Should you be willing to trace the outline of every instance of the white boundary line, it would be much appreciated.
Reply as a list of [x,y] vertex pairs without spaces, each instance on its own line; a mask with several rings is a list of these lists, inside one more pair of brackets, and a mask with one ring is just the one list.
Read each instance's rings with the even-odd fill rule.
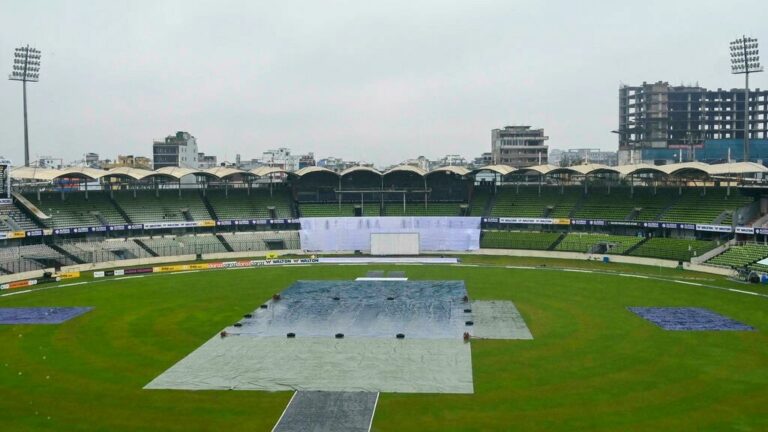
[[380,394],[380,392],[377,392],[376,396],[376,400],[375,400],[373,409],[372,411],[368,429],[368,432],[370,432],[372,428],[372,425]]
[[32,292],[32,290],[23,290],[21,291],[16,291],[0,295],[0,297],[5,297],[10,296],[27,293]]
[[294,391],[294,392],[288,403],[285,408],[278,420],[271,430],[273,432],[274,432],[276,427],[277,427],[287,411],[295,397],[298,392],[299,391]]

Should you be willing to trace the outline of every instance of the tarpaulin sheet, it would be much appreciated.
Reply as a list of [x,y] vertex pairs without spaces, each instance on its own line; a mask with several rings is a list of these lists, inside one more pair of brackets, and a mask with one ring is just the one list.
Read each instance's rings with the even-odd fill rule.
[[470,345],[459,339],[389,339],[347,338],[343,339],[230,336],[223,338],[217,336],[207,342],[147,385],[146,389],[223,390],[254,390],[277,391],[302,390],[426,393],[473,393],[473,386]]
[[511,301],[474,301],[471,303],[474,322],[473,328],[470,332],[472,336],[480,338],[491,339],[534,339],[524,320],[515,306]]
[[281,293],[281,300],[267,303],[268,308],[254,310],[252,318],[240,320],[241,327],[231,327],[226,330],[234,334],[244,334],[258,336],[284,336],[292,332],[298,337],[332,337],[338,333],[353,337],[393,338],[400,333],[407,338],[431,339],[448,338],[460,339],[467,329],[466,322],[472,318],[465,310],[470,306],[462,300],[467,294],[464,281],[298,281]]
[[90,307],[28,307],[26,308],[0,308],[0,324],[60,324],[85,313],[93,309]]
[[300,391],[294,395],[278,423],[274,428],[272,432],[368,432],[374,413],[378,393],[364,392],[334,392]]
[[704,308],[690,307],[628,307],[630,311],[666,330],[689,331],[729,330],[734,331],[747,331],[754,330],[754,328]]

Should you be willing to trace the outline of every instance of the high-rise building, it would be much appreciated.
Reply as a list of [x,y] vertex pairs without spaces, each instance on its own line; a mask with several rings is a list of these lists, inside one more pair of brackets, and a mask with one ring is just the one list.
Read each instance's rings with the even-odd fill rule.
[[[652,84],[644,83],[639,86],[620,86],[619,91],[619,127],[617,131],[619,140],[619,163],[639,162],[660,163],[695,160],[705,162],[715,162],[726,161],[730,152],[731,159],[743,160],[744,122],[744,89],[711,90],[698,86],[671,86],[666,82],[660,81]],[[768,159],[768,91],[757,89],[750,92],[749,109],[750,161]]]
[[153,141],[153,163],[154,169],[166,167],[180,167],[198,169],[198,154],[196,138],[187,132],[180,131],[173,135],[166,137],[164,141]]
[[523,167],[533,166],[547,163],[548,146],[544,142],[550,138],[545,136],[543,129],[533,129],[529,126],[507,126],[502,129],[492,129],[492,156],[494,164],[508,165],[516,168]]

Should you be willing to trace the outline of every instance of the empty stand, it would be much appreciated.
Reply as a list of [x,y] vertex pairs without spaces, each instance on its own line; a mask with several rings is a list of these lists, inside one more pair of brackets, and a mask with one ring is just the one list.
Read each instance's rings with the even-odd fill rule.
[[180,195],[178,190],[161,190],[156,195],[156,191],[136,191],[136,197],[133,192],[122,191],[114,193],[114,199],[126,213],[133,223],[144,223],[169,221],[208,220],[213,219],[201,198],[200,193],[196,190],[182,190]]
[[0,231],[30,230],[37,228],[37,225],[28,217],[14,204],[2,204],[0,207]]
[[724,188],[717,188],[707,189],[704,195],[702,189],[695,188],[693,189],[684,189],[674,205],[669,208],[663,215],[661,220],[666,221],[707,224],[714,223],[718,217],[727,217],[724,212],[733,212],[734,210],[747,205],[754,201],[751,197],[743,195],[738,191],[734,190],[729,197]]
[[94,226],[116,224],[125,224],[126,222],[104,192],[89,192],[87,198],[85,192],[78,191],[65,193],[53,192],[40,193],[40,200],[36,194],[24,194],[25,198],[51,218],[45,221],[46,225],[52,228],[59,228],[83,226]]
[[512,231],[483,231],[480,244],[482,248],[513,249],[522,249],[547,250],[563,235],[559,233],[526,232]]
[[747,266],[768,257],[768,245],[748,244],[741,246],[735,246],[731,247],[722,253],[710,259],[705,263],[715,265],[735,268],[739,268]]
[[271,196],[269,190],[257,189],[251,189],[250,194],[247,189],[238,188],[225,191],[220,189],[208,190],[205,195],[208,201],[213,207],[218,219],[223,220],[252,219],[267,219],[272,218],[269,211],[270,207],[274,207],[275,213],[274,217],[283,219],[292,218],[290,195],[284,190],[274,190]]
[[299,205],[300,212],[302,217],[352,217],[356,216],[356,207],[361,207],[362,216],[380,216],[380,204],[373,202],[365,205],[342,203],[343,204],[333,203],[312,203]]
[[679,261],[690,261],[690,259],[701,255],[713,249],[718,246],[718,242],[690,239],[666,238],[653,237],[649,239],[630,252],[629,255],[667,259]]
[[518,187],[506,187],[498,189],[494,206],[491,211],[491,216],[496,217],[541,217],[568,218],[581,197],[581,188],[569,188],[543,187],[540,194],[537,186],[522,186]]
[[461,205],[458,203],[434,203],[428,202],[428,204],[412,202],[406,204],[404,209],[403,203],[385,203],[383,216],[461,216]]
[[569,251],[585,253],[600,253],[623,254],[643,239],[635,236],[610,235],[606,234],[580,233],[573,232],[566,235],[555,248],[555,250],[562,251]]

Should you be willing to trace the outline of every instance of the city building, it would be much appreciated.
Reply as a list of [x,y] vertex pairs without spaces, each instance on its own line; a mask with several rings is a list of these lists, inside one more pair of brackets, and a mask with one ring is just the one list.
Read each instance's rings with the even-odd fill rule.
[[518,168],[521,167],[533,166],[547,163],[548,147],[544,142],[549,139],[544,133],[544,129],[533,129],[529,126],[507,126],[502,129],[492,129],[492,159],[493,164],[507,165]]
[[217,167],[217,156],[213,155],[207,155],[201,151],[198,155],[198,168],[205,169]]
[[477,168],[493,164],[493,154],[490,152],[484,152],[478,157],[473,160],[472,165],[475,168]]
[[180,167],[198,169],[198,151],[195,137],[187,132],[180,131],[175,134],[167,137],[162,141],[153,141],[153,163],[154,169],[159,169],[165,167]]
[[85,154],[85,165],[88,167],[95,168],[99,168],[100,166],[99,155],[96,153],[90,152]]
[[468,165],[467,160],[463,156],[452,154],[450,154],[443,157],[432,163],[432,166],[429,168],[435,168],[447,166],[451,166],[464,167]]
[[[683,161],[721,162],[729,159],[744,160],[744,89],[711,90],[698,86],[672,86],[660,81],[652,84],[644,83],[639,86],[620,86],[619,91],[619,126],[617,131],[619,142],[619,163],[645,162],[660,164]],[[750,90],[749,126],[750,148],[748,153],[750,161],[768,160],[768,90]]]
[[315,162],[314,155],[312,152],[305,155],[296,155],[292,154],[291,150],[284,147],[276,149],[268,150],[264,152],[259,160],[260,164],[263,165],[281,168],[287,171],[295,171],[305,166],[314,166]]
[[566,149],[568,150],[553,149],[549,155],[548,163],[557,166],[571,166],[591,163],[612,166],[618,165],[618,156],[616,151],[607,151],[595,148],[582,148],[580,149]]

